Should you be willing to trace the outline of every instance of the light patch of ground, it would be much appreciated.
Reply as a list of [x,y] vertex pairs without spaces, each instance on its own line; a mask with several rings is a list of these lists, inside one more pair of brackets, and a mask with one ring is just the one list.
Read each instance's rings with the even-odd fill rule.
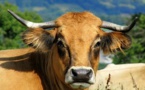
[[119,4],[119,7],[124,7],[132,9],[136,9],[134,8],[136,7],[130,4]]
[[114,6],[111,2],[105,2],[100,0],[99,2],[101,2],[99,3],[107,7],[108,8],[115,8],[115,4]]
[[33,10],[38,12],[46,9],[45,7],[34,7]]
[[52,6],[49,7],[52,8],[56,8],[63,12],[72,11],[79,10],[83,10],[80,6],[73,4],[55,4]]

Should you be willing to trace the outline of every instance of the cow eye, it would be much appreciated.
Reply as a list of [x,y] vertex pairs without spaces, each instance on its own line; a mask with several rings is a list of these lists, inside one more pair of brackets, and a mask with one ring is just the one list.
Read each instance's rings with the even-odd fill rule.
[[100,47],[101,44],[99,40],[97,43],[96,41],[96,45],[95,43],[94,48]]
[[64,48],[65,47],[62,41],[60,39],[57,43],[57,46],[61,48]]
[[65,47],[63,40],[59,39],[58,38],[57,44],[58,50],[58,54],[59,52],[60,57],[64,57],[66,53],[66,47],[65,49],[66,45]]

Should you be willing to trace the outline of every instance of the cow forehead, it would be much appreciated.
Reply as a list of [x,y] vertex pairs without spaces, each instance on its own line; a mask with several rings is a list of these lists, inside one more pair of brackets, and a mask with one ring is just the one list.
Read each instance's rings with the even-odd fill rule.
[[66,41],[73,43],[73,42],[82,43],[82,44],[92,42],[92,40],[94,40],[99,33],[100,31],[100,27],[102,23],[103,22],[99,19],[101,18],[96,17],[96,16],[89,12],[71,12],[73,13],[68,13],[64,15],[57,19],[56,24],[57,22],[58,26],[60,26],[59,29],[59,33],[63,35],[66,40]]
[[79,23],[89,24],[92,25],[96,25],[94,26],[99,27],[103,24],[102,23],[101,19],[89,12],[71,12],[67,13],[63,15],[56,20],[56,24],[59,26],[70,26],[75,25]]

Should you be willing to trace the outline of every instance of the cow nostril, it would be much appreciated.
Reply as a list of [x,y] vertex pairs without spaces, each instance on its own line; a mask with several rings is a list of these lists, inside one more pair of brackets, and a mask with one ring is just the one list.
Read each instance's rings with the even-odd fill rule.
[[78,75],[76,70],[74,69],[72,69],[72,74],[73,76],[77,76]]
[[91,78],[93,73],[91,69],[90,69],[86,75],[90,78]]

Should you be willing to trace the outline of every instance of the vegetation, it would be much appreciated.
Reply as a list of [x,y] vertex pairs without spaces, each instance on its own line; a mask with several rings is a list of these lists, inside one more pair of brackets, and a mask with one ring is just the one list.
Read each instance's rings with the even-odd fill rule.
[[20,12],[17,7],[13,5],[8,3],[3,3],[5,4],[0,4],[0,10],[1,8],[0,13],[0,50],[5,49],[16,48],[23,47],[24,45],[21,39],[20,40],[21,36],[20,38],[21,35],[20,34],[25,30],[27,29],[23,26],[10,15],[7,11],[9,9],[13,11],[22,17],[29,20],[34,21],[42,21],[41,17],[37,14],[36,13],[31,11],[32,12],[28,11],[21,13]]

